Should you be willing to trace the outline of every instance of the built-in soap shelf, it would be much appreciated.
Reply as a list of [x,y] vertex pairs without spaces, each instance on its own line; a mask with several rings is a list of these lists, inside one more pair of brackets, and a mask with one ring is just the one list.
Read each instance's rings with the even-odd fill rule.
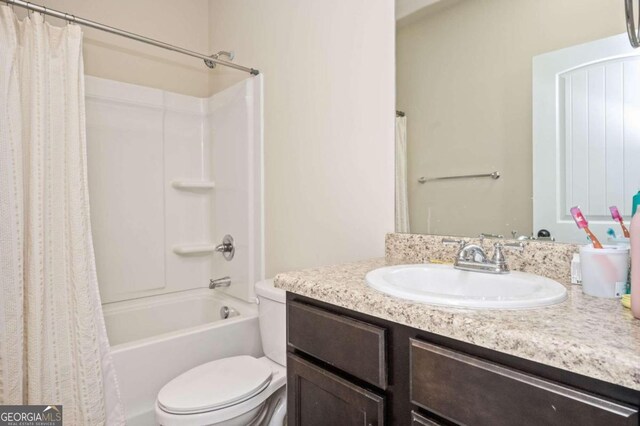
[[216,184],[212,181],[196,180],[174,180],[171,185],[175,188],[182,190],[210,190],[214,188]]
[[[206,255],[214,252],[216,247],[214,244],[208,243],[203,243],[199,244],[184,244],[173,246],[173,252],[178,255],[183,256]],[[213,189],[215,185],[213,181],[199,180],[175,180],[171,182],[172,187],[181,190],[209,190]]]
[[201,255],[214,252],[216,246],[212,244],[185,244],[183,245],[178,245],[173,247],[173,252],[178,255],[184,256],[193,255]]

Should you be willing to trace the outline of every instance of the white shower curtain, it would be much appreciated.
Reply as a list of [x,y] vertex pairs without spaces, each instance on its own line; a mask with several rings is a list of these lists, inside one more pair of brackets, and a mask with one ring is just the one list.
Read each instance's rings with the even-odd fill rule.
[[108,344],[98,290],[90,224],[88,199],[82,47],[82,32],[78,26],[71,25],[61,28],[48,25],[38,13],[19,22],[9,6],[0,6],[0,404],[63,404],[64,423],[71,425],[125,424]]
[[404,117],[396,117],[395,148],[395,186],[395,231],[401,233],[410,233],[408,195],[407,158],[407,143],[406,116]]

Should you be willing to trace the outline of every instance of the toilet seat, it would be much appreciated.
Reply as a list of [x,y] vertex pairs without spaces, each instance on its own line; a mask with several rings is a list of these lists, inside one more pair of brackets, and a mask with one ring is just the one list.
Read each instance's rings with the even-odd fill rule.
[[[276,363],[265,357],[257,359],[252,357],[246,357],[258,362],[265,366],[271,373],[271,380],[263,390],[258,392],[233,405],[228,405],[223,408],[214,409],[210,411],[188,414],[177,414],[168,412],[160,404],[160,397],[156,402],[156,419],[159,424],[167,426],[198,426],[215,424],[244,415],[251,415],[252,411],[256,416],[267,399],[286,384],[286,368]],[[169,403],[166,399],[164,403]],[[218,362],[223,360],[213,361]]]
[[158,394],[157,402],[160,408],[167,413],[176,414],[195,414],[218,410],[238,404],[249,399],[263,391],[270,384],[272,377],[272,371],[269,365],[254,357],[243,355],[216,360],[196,367],[180,375],[165,385]]

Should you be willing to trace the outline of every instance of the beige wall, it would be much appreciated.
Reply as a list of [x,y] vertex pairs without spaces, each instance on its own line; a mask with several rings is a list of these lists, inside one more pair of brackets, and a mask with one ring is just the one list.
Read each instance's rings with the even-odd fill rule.
[[[453,235],[477,235],[480,231],[510,235],[512,229],[528,234],[532,229],[531,62],[534,55],[625,32],[623,1],[615,0],[465,0],[397,30],[397,105],[408,116],[409,188],[411,224],[413,232]],[[497,182],[489,179],[433,182],[422,185],[417,183],[417,177],[488,172],[498,169],[503,175]]]
[[[265,152],[266,246],[267,275],[271,276],[281,271],[383,255],[384,233],[393,230],[394,5],[392,0],[333,0],[311,1],[289,0],[212,0],[210,4],[211,27],[210,44],[212,50],[234,49],[238,57],[235,62],[261,69],[265,79]],[[220,68],[212,74],[211,87],[214,92],[245,76],[234,71]]]
[[[85,28],[84,48],[85,72],[90,75],[197,96],[209,96],[208,80],[210,72],[199,59],[188,57],[89,28]],[[208,53],[208,0],[176,1],[172,0],[45,0],[39,3],[51,8],[74,14],[84,18],[150,37],[202,53]],[[59,23],[54,18],[46,18],[53,23]]]
[[[306,0],[196,0],[180,1],[158,0],[46,0],[44,5],[200,52],[236,51],[236,63],[259,68],[265,77],[266,266],[268,277],[285,270],[384,255],[384,233],[393,231],[393,199],[394,19],[394,0]],[[246,73],[220,67],[212,72],[198,60],[90,29],[85,29],[85,66],[87,74],[197,96],[207,96],[247,77]]]

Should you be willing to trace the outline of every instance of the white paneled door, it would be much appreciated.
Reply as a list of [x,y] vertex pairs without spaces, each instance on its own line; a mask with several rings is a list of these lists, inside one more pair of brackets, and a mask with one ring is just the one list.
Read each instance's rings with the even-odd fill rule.
[[604,241],[609,227],[620,233],[619,226],[611,220],[609,206],[616,206],[628,221],[631,211],[632,196],[640,190],[640,53],[630,48],[626,34],[622,35],[564,49],[535,57],[533,61],[533,140],[534,162],[534,232],[542,228],[547,229],[560,241],[587,242],[583,233],[578,231],[569,213],[571,206],[579,205],[590,222],[592,229]]

